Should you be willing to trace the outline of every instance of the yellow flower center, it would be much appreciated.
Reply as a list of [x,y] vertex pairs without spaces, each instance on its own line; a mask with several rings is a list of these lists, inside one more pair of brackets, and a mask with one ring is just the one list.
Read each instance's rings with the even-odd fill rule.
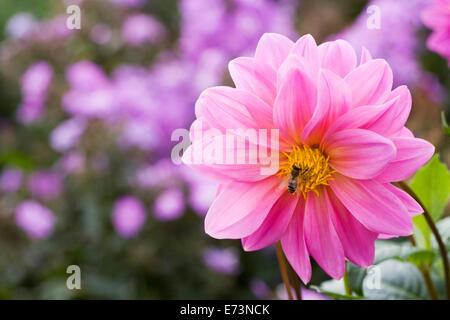
[[281,163],[278,175],[288,179],[288,183],[287,187],[290,193],[294,195],[298,189],[305,198],[308,191],[312,191],[318,194],[317,188],[321,185],[328,185],[328,181],[332,179],[332,175],[335,171],[329,166],[329,156],[324,155],[320,149],[302,145],[304,146],[294,146],[291,152],[282,153],[287,157],[287,161]]

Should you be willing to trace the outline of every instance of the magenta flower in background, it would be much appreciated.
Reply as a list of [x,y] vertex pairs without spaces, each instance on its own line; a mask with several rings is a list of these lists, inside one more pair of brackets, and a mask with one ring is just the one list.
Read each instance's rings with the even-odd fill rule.
[[21,187],[23,178],[23,174],[21,170],[17,169],[5,169],[0,175],[0,191],[7,193],[10,193],[15,192]]
[[254,296],[260,299],[268,299],[271,293],[270,289],[267,284],[263,281],[259,279],[253,279],[250,284],[250,288]]
[[63,183],[62,177],[57,173],[52,171],[36,171],[29,176],[28,183],[28,188],[33,197],[36,197],[45,200],[50,200],[54,199],[58,197],[62,194],[64,188]]
[[144,224],[146,220],[146,214],[144,206],[141,201],[134,197],[130,196],[123,196],[116,201],[113,212],[112,218],[112,222],[114,227],[116,231],[121,237],[126,238],[130,238],[136,236],[139,232]]
[[146,44],[152,44],[156,43],[160,41],[164,38],[165,34],[165,30],[162,24],[152,17],[148,15],[144,14],[138,14],[130,16],[126,19],[122,27],[122,37],[125,43],[134,46],[138,46]]
[[[313,290],[307,289],[302,287],[301,290],[302,300],[329,300],[331,299],[327,296],[323,294]],[[280,300],[289,300],[288,295],[284,285],[280,284],[277,288],[276,290],[276,294]],[[295,296],[295,292],[292,291],[292,295]]]
[[16,14],[9,19],[6,25],[6,31],[9,36],[14,39],[21,39],[26,37],[30,35],[34,30],[37,27],[38,23],[34,17],[34,16],[29,13],[25,12],[20,13]]
[[450,0],[431,0],[428,7],[425,8],[422,13],[422,19],[425,25],[433,31],[427,42],[427,45],[429,49],[436,52],[448,60],[450,66]]
[[47,98],[47,91],[53,76],[53,69],[47,62],[42,61],[34,63],[31,67],[29,67],[22,77],[21,81],[22,101],[17,114],[19,121],[25,124],[29,124],[38,120],[43,116],[45,102]]
[[63,107],[67,112],[73,116],[86,117],[88,118],[93,117],[103,118],[113,114],[117,106],[114,93],[114,89],[108,78],[100,67],[89,61],[81,61],[69,66],[66,72],[66,78],[71,87],[70,91],[65,94],[62,101]]
[[112,33],[111,29],[108,25],[104,24],[97,24],[92,28],[91,33],[91,40],[95,43],[100,45],[104,45],[110,41],[112,37]]
[[146,4],[147,0],[111,0],[109,1],[119,6],[125,7],[136,8],[141,7]]
[[[240,57],[230,62],[229,69],[236,87],[215,87],[205,90],[197,101],[196,108],[197,119],[191,127],[192,144],[183,155],[183,160],[195,169],[220,183],[220,190],[208,212],[205,221],[205,232],[216,238],[241,239],[245,251],[259,250],[280,240],[288,260],[304,282],[309,282],[311,275],[310,255],[332,278],[340,278],[344,275],[346,259],[362,267],[373,264],[375,240],[381,236],[406,236],[413,232],[412,216],[422,213],[422,208],[407,194],[389,183],[407,179],[433,155],[434,147],[426,141],[415,137],[405,126],[411,107],[411,95],[406,85],[392,89],[393,72],[384,59],[372,59],[368,50],[364,51],[359,62],[356,53],[348,42],[341,40],[326,42],[318,46],[311,35],[302,36],[296,43],[278,34],[265,34],[259,41],[254,57]],[[193,159],[203,159],[203,152],[226,133],[232,136],[228,129],[279,129],[279,147],[271,145],[271,152],[278,153],[280,163],[271,175],[261,173],[263,159],[255,164],[220,164],[208,158],[196,164]],[[298,168],[297,185],[291,182],[294,168]],[[224,156],[237,152],[234,146],[223,150]],[[208,139],[202,139],[198,131],[211,134]],[[250,150],[244,150],[248,159]]]
[[395,76],[394,83],[398,85],[402,84],[413,85],[417,85],[421,78],[423,73],[419,64],[417,55],[418,51],[418,37],[415,35],[422,26],[420,17],[420,13],[427,0],[373,0],[368,3],[367,7],[372,6],[379,8],[380,20],[379,28],[369,29],[367,25],[370,15],[365,8],[355,22],[348,28],[338,34],[333,38],[347,40],[359,53],[363,46],[367,48],[374,57],[386,59],[394,71]]
[[86,124],[84,120],[75,118],[73,118],[63,122],[56,128],[52,132],[50,136],[50,144],[54,150],[61,152],[67,151],[78,144],[80,138],[85,130]]
[[33,238],[40,239],[46,238],[52,233],[55,222],[55,218],[53,212],[48,209],[35,201],[29,200],[23,202],[16,207],[15,218],[16,222],[18,226],[24,230],[29,236]]
[[154,217],[161,221],[170,221],[175,220],[181,217],[184,211],[185,207],[185,203],[184,196],[182,191],[176,188],[172,188],[166,190],[159,195],[156,200],[154,204]]
[[206,266],[215,272],[227,275],[234,275],[238,273],[240,268],[240,263],[239,258],[236,252],[233,248],[206,248],[203,253],[203,261]]
[[84,156],[81,152],[77,151],[70,151],[66,153],[58,160],[57,164],[57,168],[65,175],[70,174],[75,174],[82,173],[85,168],[85,160]]

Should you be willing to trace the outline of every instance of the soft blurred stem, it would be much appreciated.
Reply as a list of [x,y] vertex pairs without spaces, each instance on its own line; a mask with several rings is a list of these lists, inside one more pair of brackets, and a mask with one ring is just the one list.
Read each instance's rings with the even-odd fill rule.
[[289,276],[291,281],[292,281],[297,300],[302,300],[301,289],[300,279],[295,271],[286,259],[285,259],[288,269]]
[[346,270],[345,271],[343,280],[344,280],[345,289],[346,295],[350,296],[352,295],[352,291],[349,280],[348,275],[348,265],[346,260],[346,264],[345,266]]
[[404,182],[400,180],[397,184],[406,192],[418,202],[424,210],[423,215],[427,223],[436,239],[443,262],[444,268],[444,272],[446,288],[446,292],[447,300],[450,300],[450,271],[449,262],[447,254],[445,245],[433,220],[430,214],[424,205],[412,189]]
[[287,268],[286,260],[285,260],[283,251],[280,242],[276,242],[276,251],[280,269],[281,274],[288,296],[289,300],[293,300],[293,299],[289,278]]
[[436,289],[432,281],[428,267],[429,266],[424,266],[419,268],[422,274],[429,293],[432,300],[439,300],[438,294]]
[[[429,271],[429,266],[425,265],[423,266],[418,266],[418,268],[422,274],[429,294],[432,300],[437,300],[439,299],[436,288],[435,287],[432,281]],[[415,247],[417,246],[415,239],[413,235],[410,235],[408,238],[412,246]]]

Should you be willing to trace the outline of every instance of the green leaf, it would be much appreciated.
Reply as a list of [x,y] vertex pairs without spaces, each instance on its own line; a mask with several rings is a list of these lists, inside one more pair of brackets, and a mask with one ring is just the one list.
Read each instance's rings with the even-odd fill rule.
[[407,242],[398,242],[386,240],[377,240],[375,243],[375,255],[374,264],[378,264],[386,260],[392,259],[396,259],[405,260],[412,254],[417,251],[421,250],[421,249],[413,247]]
[[439,155],[436,154],[425,166],[418,170],[410,186],[428,210],[434,221],[438,221],[442,215],[445,207],[449,200],[450,196],[450,173],[446,165],[439,160]]
[[450,128],[449,124],[448,124],[445,116],[445,112],[443,110],[441,113],[442,126],[444,130],[444,132],[448,135],[450,135]]
[[374,272],[366,277],[363,284],[363,288],[364,296],[369,299],[384,300],[420,300],[429,299],[425,283],[419,270],[413,264],[396,260],[386,260],[371,269]]
[[[418,170],[413,180],[410,185],[411,189],[415,192],[426,208],[432,217],[434,221],[438,221],[442,215],[450,197],[450,173],[447,167],[439,159],[439,155],[436,154],[425,166]],[[430,248],[430,238],[431,232],[423,216],[415,216],[413,221],[417,229],[415,230],[417,237],[423,239],[423,246],[426,248]],[[417,235],[417,230],[420,230],[421,234]]]

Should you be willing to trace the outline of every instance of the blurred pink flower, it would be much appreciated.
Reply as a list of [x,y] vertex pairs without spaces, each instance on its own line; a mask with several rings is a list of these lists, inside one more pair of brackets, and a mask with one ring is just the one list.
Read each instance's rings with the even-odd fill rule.
[[9,19],[6,25],[6,31],[9,36],[14,39],[21,39],[28,36],[34,31],[38,24],[35,18],[30,13],[22,12],[16,14]]
[[233,248],[205,248],[203,255],[203,261],[206,266],[216,272],[228,275],[235,275],[239,271],[240,267],[240,263],[239,258],[236,252]]
[[169,221],[178,219],[183,214],[185,207],[185,202],[183,193],[178,188],[172,188],[165,191],[158,196],[154,204],[154,217],[161,221]]
[[8,193],[16,192],[21,186],[23,178],[23,174],[21,170],[17,169],[5,169],[0,175],[0,191]]
[[450,66],[450,0],[431,0],[429,5],[422,13],[422,19],[425,25],[433,31],[427,42],[429,49],[438,53],[448,60]]
[[109,1],[119,6],[126,7],[136,8],[141,7],[145,4],[147,0],[111,0]]
[[41,118],[44,112],[44,105],[47,98],[47,91],[53,76],[53,69],[47,62],[41,61],[35,63],[29,67],[22,77],[21,81],[22,101],[17,114],[19,121],[25,124],[29,124],[38,120]]
[[124,238],[130,238],[136,236],[141,229],[146,220],[146,214],[144,206],[140,200],[131,196],[123,196],[116,201],[113,212],[112,219],[113,225],[117,233]]
[[[314,290],[307,289],[305,288],[301,288],[302,301],[303,300],[329,300],[331,299],[327,296]],[[284,300],[288,300],[288,295],[286,290],[284,284],[280,284],[276,289],[276,293],[279,299]],[[294,292],[291,287],[292,293],[292,294],[295,298],[295,292]]]
[[71,65],[66,72],[66,77],[71,87],[70,91],[66,93],[63,97],[62,103],[65,110],[73,116],[85,117],[89,118],[94,117],[102,118],[107,117],[114,113],[118,108],[113,87],[108,78],[100,67],[89,61],[82,61]]
[[[392,90],[393,76],[391,69],[384,59],[372,59],[368,51],[363,51],[359,64],[355,51],[348,42],[341,40],[326,42],[318,46],[311,35],[302,36],[296,43],[279,34],[265,34],[259,41],[254,57],[240,57],[230,62],[229,69],[236,88],[214,87],[203,92],[196,104],[197,119],[191,127],[192,145],[184,152],[183,161],[200,172],[220,182],[219,193],[208,211],[205,221],[205,232],[216,238],[242,239],[243,248],[249,251],[263,248],[280,240],[286,256],[302,280],[307,283],[312,275],[309,254],[332,278],[342,278],[345,268],[345,258],[362,267],[372,265],[374,257],[374,242],[381,235],[407,236],[413,232],[412,216],[422,213],[422,208],[407,194],[389,183],[407,179],[433,155],[434,147],[426,141],[417,138],[404,126],[411,110],[411,95],[406,85]],[[280,163],[272,176],[261,172],[263,164],[222,164],[209,161],[194,163],[193,159],[202,159],[203,151],[225,134],[232,134],[229,129],[266,129],[279,128],[280,142],[270,151],[279,155]],[[210,139],[202,139],[195,130],[201,125],[204,133],[216,129]],[[294,168],[298,168],[297,184],[290,183]],[[234,146],[222,152],[232,152],[230,157],[237,152]],[[245,149],[247,159],[249,151]]]
[[37,171],[32,173],[28,181],[28,187],[31,194],[35,197],[45,200],[51,200],[56,198],[60,196],[64,188],[62,179],[60,175],[55,172],[49,171]]
[[73,118],[63,122],[56,128],[52,132],[50,136],[50,143],[53,149],[57,151],[62,152],[66,151],[75,146],[78,142],[85,129],[86,125],[82,119]]
[[162,40],[165,34],[165,30],[162,24],[152,17],[148,15],[142,14],[137,14],[131,16],[126,19],[122,27],[122,37],[125,43],[129,44],[133,46],[138,46],[146,44],[154,44]]
[[48,209],[35,201],[29,200],[21,203],[16,209],[15,218],[17,225],[21,228],[30,236],[34,238],[40,239],[48,237],[51,233],[53,229],[55,222],[55,218],[52,212]]

